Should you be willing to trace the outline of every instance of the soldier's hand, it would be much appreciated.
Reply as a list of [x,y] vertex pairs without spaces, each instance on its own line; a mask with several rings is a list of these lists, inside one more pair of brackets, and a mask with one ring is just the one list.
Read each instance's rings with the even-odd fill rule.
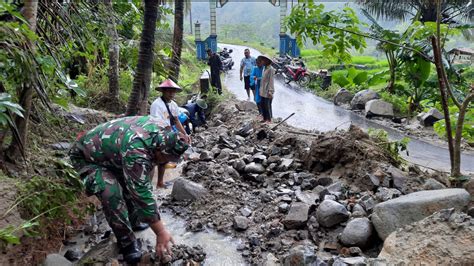
[[157,234],[156,239],[156,253],[159,258],[161,258],[165,255],[165,251],[167,255],[172,256],[171,248],[170,243],[174,245],[175,244],[173,239],[170,233],[165,229],[163,229]]

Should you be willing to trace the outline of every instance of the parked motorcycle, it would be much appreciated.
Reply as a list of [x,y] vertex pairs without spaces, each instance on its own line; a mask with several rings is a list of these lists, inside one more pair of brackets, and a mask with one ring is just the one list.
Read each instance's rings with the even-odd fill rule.
[[292,60],[292,58],[288,55],[287,54],[283,57],[277,57],[273,58],[273,61],[272,66],[275,70],[275,74],[281,74],[284,72],[285,68],[286,65],[290,65]]
[[299,61],[300,66],[286,65],[284,70],[282,74],[285,80],[286,84],[288,84],[293,81],[294,81],[299,85],[303,87],[307,86],[310,83],[311,79],[310,75],[307,70],[303,62]]
[[233,51],[232,49],[227,50],[227,48],[225,48],[221,51],[217,53],[220,57],[222,63],[223,71],[226,71],[231,70],[234,64],[234,63],[230,55]]

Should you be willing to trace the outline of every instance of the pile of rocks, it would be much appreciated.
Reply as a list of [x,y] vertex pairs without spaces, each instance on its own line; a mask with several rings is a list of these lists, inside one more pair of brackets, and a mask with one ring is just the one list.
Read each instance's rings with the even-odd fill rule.
[[[256,121],[256,114],[251,111],[239,111],[230,104],[220,107],[211,122],[209,129],[194,136],[195,147],[200,156],[198,160],[187,162],[183,169],[183,178],[173,186],[173,190],[192,197],[180,199],[178,195],[163,199],[163,205],[189,221],[189,230],[198,231],[206,227],[224,233],[233,235],[244,240],[238,249],[250,264],[272,264],[278,262],[293,266],[295,262],[315,262],[355,264],[367,262],[366,257],[376,257],[382,246],[382,241],[393,231],[407,224],[420,220],[438,210],[445,208],[466,208],[470,196],[464,189],[447,189],[426,193],[403,195],[426,188],[439,188],[444,186],[413,166],[408,173],[396,168],[397,164],[360,129],[353,127],[348,132],[333,132],[325,134],[293,134],[296,130],[285,125],[274,131]],[[397,216],[398,220],[391,217],[390,213]],[[416,216],[411,210],[417,210]]]

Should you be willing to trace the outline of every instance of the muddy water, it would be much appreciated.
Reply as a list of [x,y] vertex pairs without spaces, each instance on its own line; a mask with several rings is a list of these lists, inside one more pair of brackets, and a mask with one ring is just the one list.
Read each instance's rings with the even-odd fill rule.
[[[315,129],[323,132],[333,130],[337,127],[339,129],[347,129],[351,123],[366,129],[371,128],[376,128],[383,129],[387,131],[391,139],[400,140],[405,136],[400,132],[374,122],[350,111],[334,105],[327,101],[295,86],[287,85],[279,79],[275,79],[275,94],[272,106],[274,116],[284,118],[295,111],[295,115],[287,121],[290,125],[301,128],[308,129]],[[424,141],[408,136],[411,140],[408,146],[409,156],[402,154],[409,162],[435,169],[445,171],[449,171],[450,167],[449,154],[446,148],[440,147]],[[226,86],[238,99],[243,100],[247,99],[243,83],[239,78],[239,69],[240,61],[243,57],[243,51],[246,47],[235,45],[225,45],[223,44],[219,47],[226,47],[234,50],[232,57],[235,62],[235,68],[228,72],[224,80]],[[461,169],[465,173],[474,173],[474,153],[463,153]],[[251,55],[256,56],[260,54],[257,50],[251,48]]]
[[[207,230],[202,232],[194,233],[186,231],[185,221],[167,212],[162,212],[161,216],[163,221],[175,240],[176,244],[185,244],[189,246],[201,245],[206,253],[207,255],[203,265],[228,265],[232,266],[236,265],[245,265],[245,264],[241,255],[237,250],[238,240],[233,239],[212,231]],[[151,243],[155,243],[155,234],[151,231],[147,230],[138,234],[136,236],[146,240],[150,240]]]

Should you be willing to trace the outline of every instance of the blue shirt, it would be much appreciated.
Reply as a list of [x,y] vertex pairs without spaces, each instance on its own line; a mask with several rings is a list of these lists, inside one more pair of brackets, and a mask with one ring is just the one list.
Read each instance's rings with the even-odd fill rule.
[[[254,66],[256,67],[253,67],[250,77],[250,83],[251,85],[255,85],[255,93],[254,92],[255,98],[255,102],[258,103],[260,102],[261,98],[259,94],[259,90],[262,76],[264,67],[260,67]],[[257,77],[257,83],[255,84],[255,82],[254,77]]]
[[248,58],[244,57],[241,61],[241,62],[240,66],[243,67],[243,75],[246,76],[250,76],[252,70],[255,65],[256,67],[256,60],[254,57],[250,57]]
[[194,127],[200,126],[206,124],[206,120],[204,112],[205,111],[201,108],[195,103],[189,103],[185,105],[184,104],[183,108],[187,109],[189,113],[189,118]]

